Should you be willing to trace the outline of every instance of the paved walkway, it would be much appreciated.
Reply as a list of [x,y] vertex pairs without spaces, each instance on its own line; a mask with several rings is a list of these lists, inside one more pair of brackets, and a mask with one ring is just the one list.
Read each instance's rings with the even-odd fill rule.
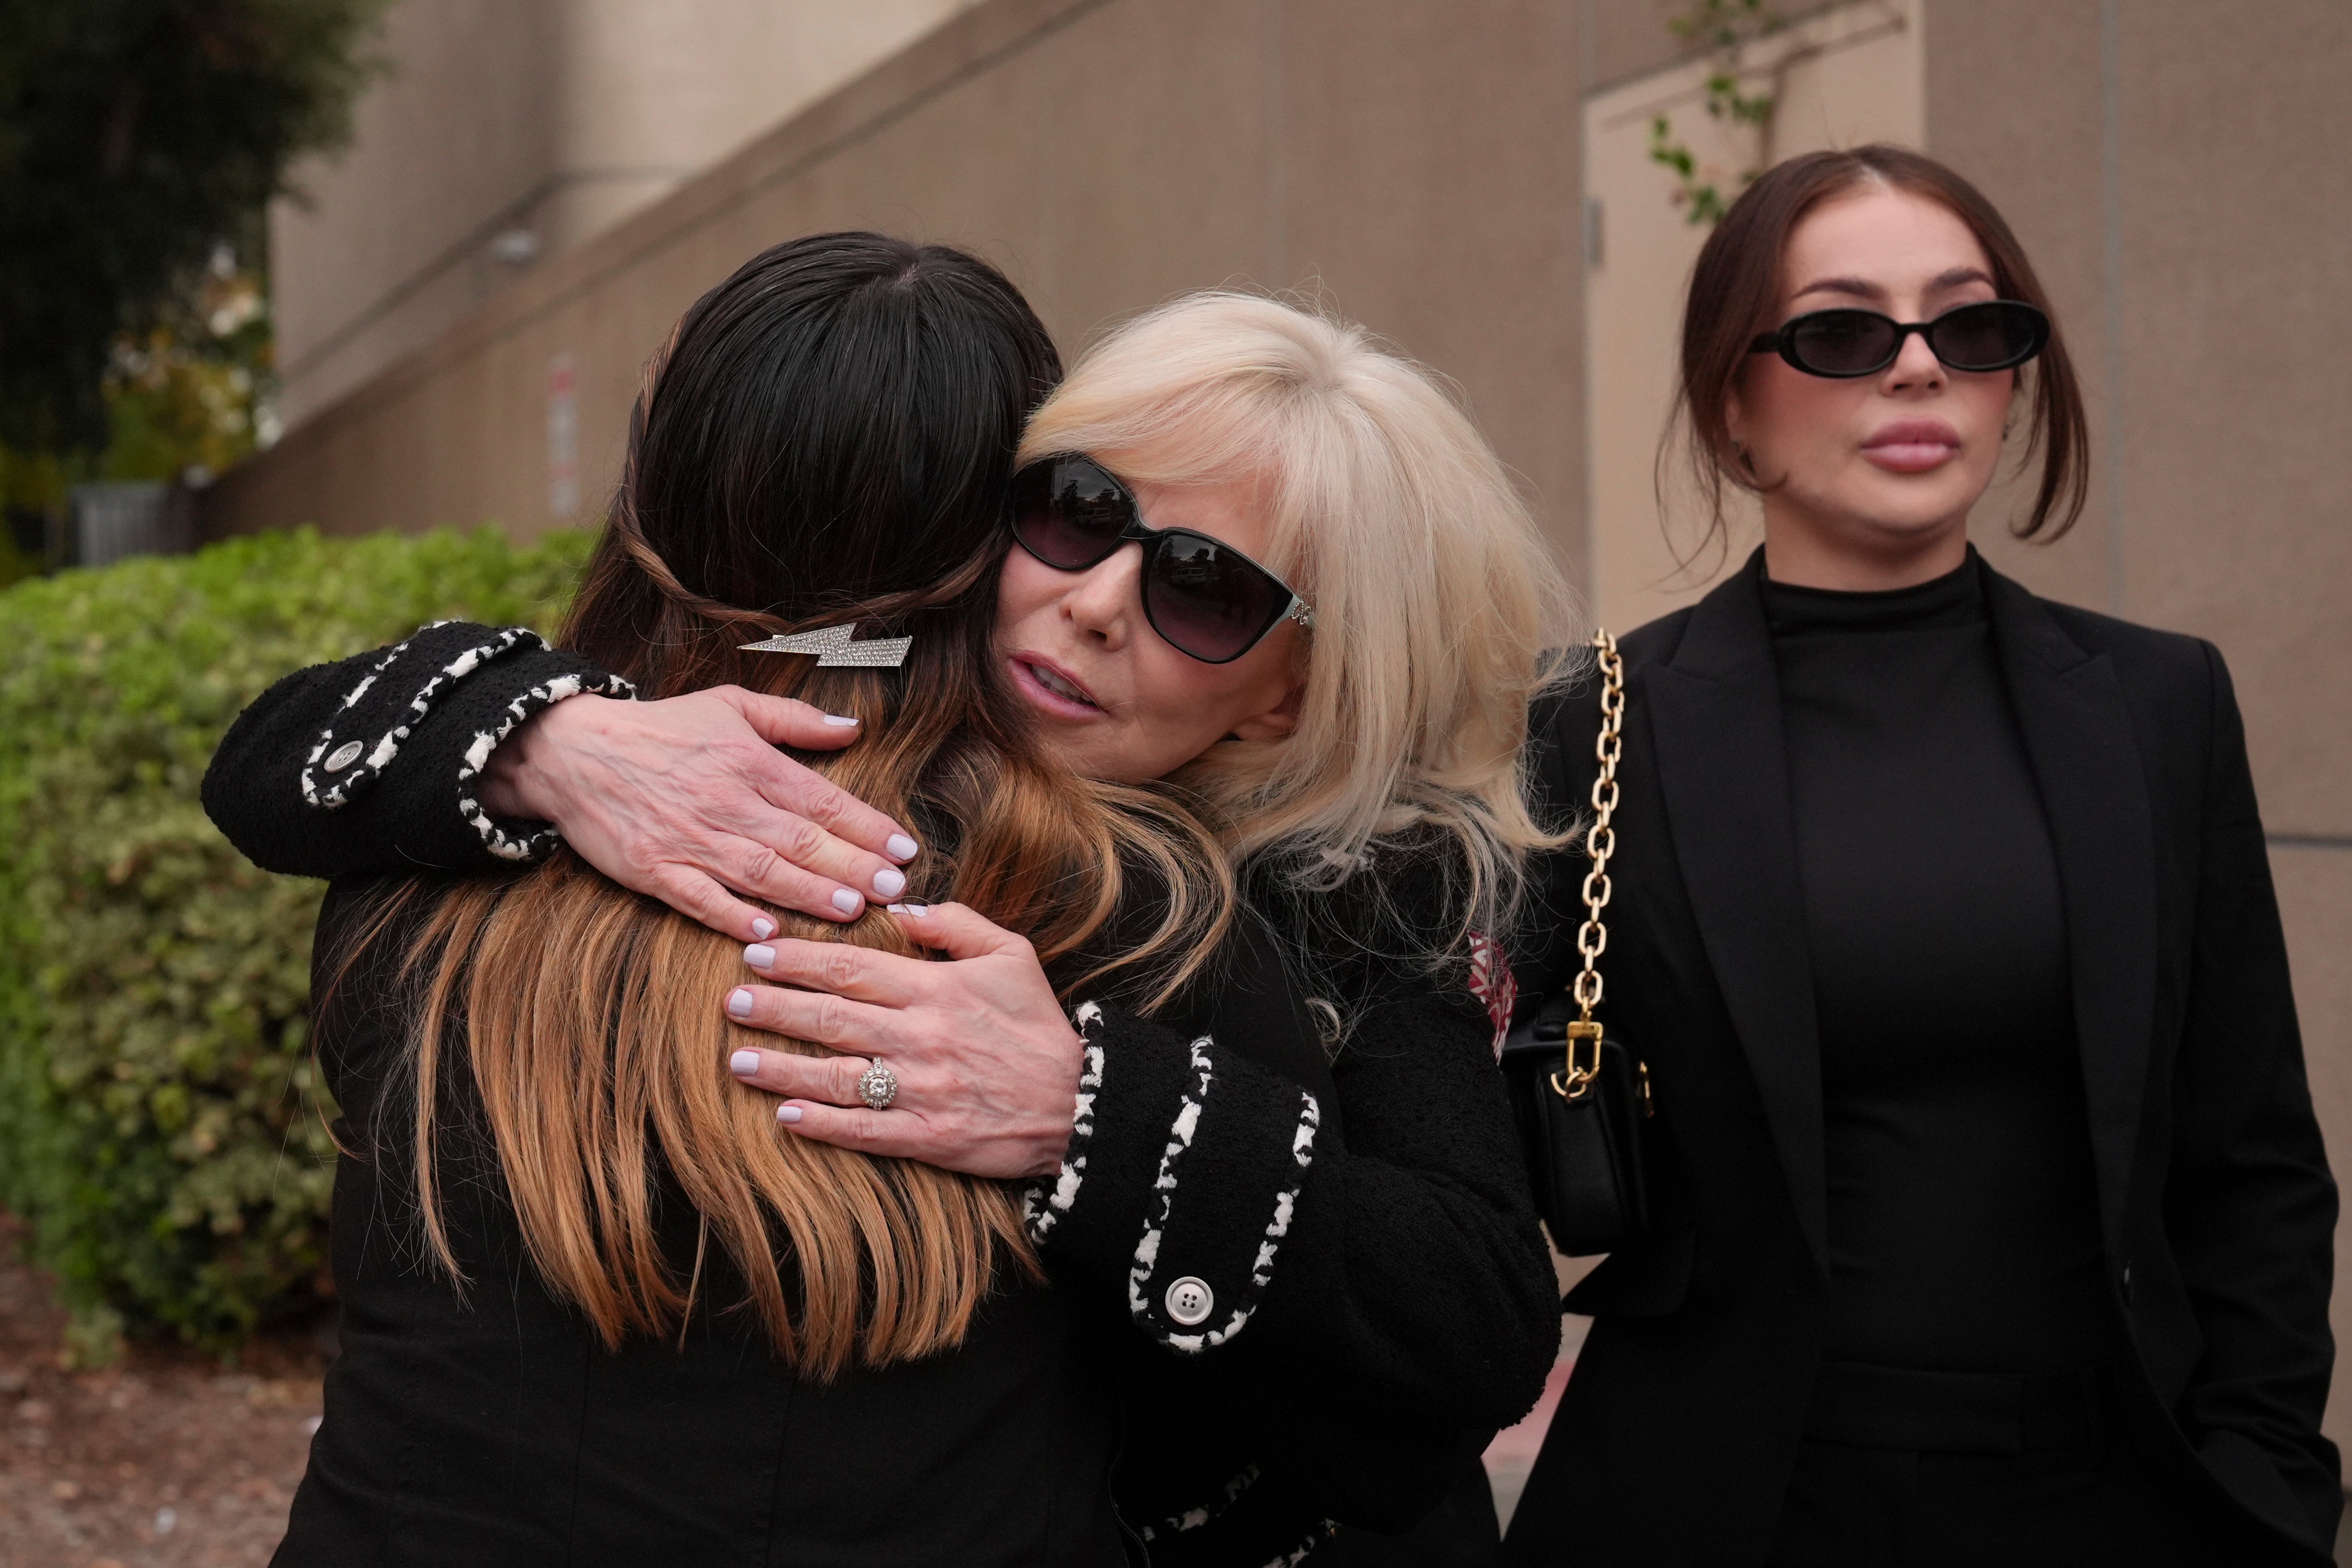
[[323,1351],[306,1337],[258,1340],[234,1371],[182,1347],[137,1346],[121,1365],[96,1372],[68,1373],[58,1364],[64,1315],[52,1303],[47,1281],[19,1261],[22,1227],[0,1214],[0,1568],[263,1568],[283,1532],[289,1503],[305,1466],[309,1437],[320,1410]]

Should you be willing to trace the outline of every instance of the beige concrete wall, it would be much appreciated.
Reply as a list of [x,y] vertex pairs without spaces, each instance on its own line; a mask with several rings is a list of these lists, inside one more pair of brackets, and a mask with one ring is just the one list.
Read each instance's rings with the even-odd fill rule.
[[583,487],[590,502],[609,486],[638,365],[681,308],[749,255],[773,241],[827,227],[868,226],[967,246],[1005,266],[1069,350],[1102,324],[1189,287],[1226,281],[1318,287],[1339,307],[1453,375],[1564,543],[1573,540],[1580,492],[1577,13],[1541,0],[1473,0],[1370,8],[1331,0],[992,0],[953,21],[660,203],[538,269],[216,486],[208,512],[216,529],[313,522],[337,532],[498,517],[523,535],[548,524],[546,382],[550,361],[568,353],[578,367]]
[[272,300],[282,421],[296,425],[392,359],[460,318],[507,280],[509,273],[488,253],[487,241],[523,193],[540,187],[555,167],[552,57],[556,30],[550,0],[404,0],[388,16],[383,50],[393,72],[363,95],[354,111],[354,144],[331,161],[311,160],[295,172],[300,196],[272,204]]
[[402,0],[389,16],[383,52],[394,69],[359,105],[353,149],[299,171],[305,200],[278,203],[271,215],[282,421],[291,428],[447,328],[517,277],[522,267],[491,255],[492,236],[510,229],[530,233],[541,258],[560,254],[654,201],[803,106],[974,2],[968,0]]
[[[1689,0],[1580,0],[1585,56],[1584,87],[1588,93],[1601,92],[1678,63],[1687,53],[1670,27],[1670,23],[1689,14]],[[1773,8],[1781,16],[1801,15],[1815,6],[1785,5]]]

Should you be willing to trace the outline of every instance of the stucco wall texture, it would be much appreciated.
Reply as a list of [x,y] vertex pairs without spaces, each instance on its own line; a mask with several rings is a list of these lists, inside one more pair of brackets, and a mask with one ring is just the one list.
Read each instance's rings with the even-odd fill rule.
[[296,172],[303,198],[277,203],[270,218],[281,414],[297,425],[509,285],[529,259],[497,255],[499,235],[528,235],[534,256],[560,254],[649,204],[975,0],[404,0],[390,12],[380,54],[393,68],[357,106],[354,146]]
[[[1070,352],[1107,322],[1187,288],[1226,282],[1309,288],[1456,379],[1569,563],[1586,559],[1580,119],[1586,95],[1674,63],[1664,0],[982,0],[651,205],[521,277],[216,484],[205,508],[213,533],[309,522],[335,533],[499,519],[521,537],[548,526],[547,375],[558,354],[577,363],[583,487],[590,514],[612,479],[640,365],[684,306],[758,248],[808,231],[864,225],[968,246],[1006,268]],[[2050,596],[2213,639],[2228,657],[2244,708],[2288,928],[2314,1083],[2339,1169],[2352,1169],[2352,487],[2341,432],[2352,427],[2352,166],[2316,141],[2352,68],[2352,11],[2324,0],[1926,0],[1927,145],[1979,183],[2011,218],[2053,292],[2091,399],[2096,476],[2082,525],[2049,547],[2008,540],[1999,496],[1981,513],[1976,537],[1998,565]],[[2339,1378],[2330,1435],[2352,1442],[2352,1378]],[[2338,1337],[2352,1330],[2352,1291],[2341,1294]]]

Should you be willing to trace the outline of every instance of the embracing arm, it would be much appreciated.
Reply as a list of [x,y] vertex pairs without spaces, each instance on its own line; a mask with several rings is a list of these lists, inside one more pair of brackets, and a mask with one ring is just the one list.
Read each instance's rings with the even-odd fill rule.
[[895,895],[917,845],[900,828],[776,748],[833,749],[856,737],[857,727],[799,703],[727,686],[637,704],[626,682],[521,630],[452,622],[423,629],[400,645],[288,675],[248,707],[220,744],[204,783],[205,808],[237,848],[267,869],[317,877],[433,869],[473,871],[543,858],[561,839],[602,873],[728,935],[752,938],[774,928],[735,889],[832,921],[862,914],[867,895]]
[[2328,1318],[2337,1198],[2308,1091],[2283,933],[2236,702],[2218,653],[2208,648],[2212,714],[2208,779],[2200,820],[2202,848],[2188,1002],[2174,1092],[2176,1128],[2166,1198],[2167,1233],[2196,1313],[2205,1349],[2178,1410],[2190,1441],[2217,1473],[2244,1479],[2233,1491],[2274,1497],[2277,1522],[2313,1541],[2332,1541],[2339,1502],[2337,1454],[2319,1431],[2335,1355]]
[[1333,1068],[1340,1116],[1328,1117],[1311,1093],[1205,1037],[1190,1041],[1114,1009],[1103,1009],[1087,1030],[1101,1050],[1100,1085],[1040,1219],[1048,1252],[1122,1280],[1126,1305],[1138,1328],[1181,1355],[1244,1346],[1286,1381],[1332,1387],[1466,1427],[1507,1426],[1532,1405],[1557,1349],[1559,1312],[1554,1277],[1528,1197],[1484,1007],[1419,977],[1393,986],[1366,1015]]
[[[1528,1197],[1485,1009],[1465,993],[1419,977],[1391,988],[1366,1014],[1333,1067],[1339,1114],[1320,1116],[1291,1082],[1208,1041],[1149,1038],[1150,1024],[1112,1014],[1097,1030],[1106,1058],[1082,1181],[1045,1249],[1096,1273],[1116,1270],[1138,1329],[1208,1367],[1227,1357],[1219,1383],[1246,1386],[1252,1444],[1282,1492],[1341,1522],[1381,1530],[1405,1529],[1424,1515],[1489,1439],[1533,1405],[1559,1348],[1557,1282]],[[1175,1319],[1188,1277],[1216,1294],[1213,1316],[1192,1330]]]
[[319,877],[422,869],[478,870],[507,862],[541,859],[557,841],[547,822],[499,818],[482,804],[482,765],[515,729],[551,706],[585,692],[628,695],[627,683],[577,658],[554,652],[529,630],[447,622],[421,629],[402,643],[292,674],[277,683],[239,716],[216,750],[202,786],[205,809],[233,843],[265,870]]
[[[1075,1033],[1026,944],[958,904],[903,912],[902,930],[951,959],[929,963],[842,944],[789,941],[751,948],[752,967],[784,985],[739,987],[726,1000],[739,1022],[853,1054],[826,1057],[742,1049],[732,1064],[743,1080],[789,1097],[778,1115],[797,1134],[980,1175],[1045,1177],[1031,1197],[1031,1230],[1061,1282],[1117,1301],[1143,1338],[1218,1386],[1247,1390],[1248,1447],[1281,1460],[1291,1488],[1347,1521],[1394,1529],[1427,1511],[1470,1454],[1533,1404],[1558,1348],[1555,1279],[1533,1215],[1492,1050],[1492,1019],[1464,987],[1419,974],[1386,977],[1328,1080],[1321,1095],[1210,1035],[1181,1032],[1108,1004],[1081,1004]],[[888,1109],[857,1106],[856,1080],[878,1052],[898,1080]]]
[[[1030,1202],[1031,1233],[1055,1270],[1116,1294],[1138,1331],[1177,1356],[1223,1360],[1245,1343],[1285,1380],[1348,1389],[1464,1427],[1507,1425],[1533,1404],[1558,1345],[1559,1304],[1493,1054],[1493,1021],[1464,985],[1418,972],[1381,978],[1329,1077],[1338,1104],[1207,1033],[1184,1033],[1108,1002],[1084,1001],[1066,1019],[1029,944],[960,904],[898,908],[902,931],[951,960],[931,963],[846,944],[785,940],[751,947],[746,961],[779,986],[740,986],[724,1001],[738,1023],[843,1051],[835,1057],[740,1048],[730,1065],[745,1082],[787,1097],[778,1117],[798,1135],[987,1176],[1042,1176]],[[886,1059],[897,1084],[887,1109],[858,1106],[860,1077],[875,1056]]]

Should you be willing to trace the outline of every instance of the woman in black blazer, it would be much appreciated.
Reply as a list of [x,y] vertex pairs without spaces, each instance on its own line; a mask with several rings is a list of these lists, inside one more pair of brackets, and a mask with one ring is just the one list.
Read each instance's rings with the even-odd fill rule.
[[[1923,156],[1874,147],[1794,159],[1761,177],[1711,237],[1695,273],[1683,340],[1684,410],[1702,476],[1760,496],[1766,545],[1701,602],[1624,638],[1627,702],[1603,1017],[1646,1061],[1656,1103],[1647,1131],[1654,1213],[1564,1303],[1595,1321],[1512,1526],[1506,1552],[1518,1564],[1872,1564],[2326,1563],[2341,1502],[2336,1449],[2318,1432],[2333,1359],[2327,1316],[2336,1197],[2310,1104],[2275,902],[2235,701],[2212,646],[2039,600],[1989,568],[1965,542],[2014,409],[2024,413],[2044,468],[2025,535],[2071,522],[2084,494],[2082,406],[2043,296],[2014,237],[1979,192]],[[1539,717],[1536,774],[1563,812],[1590,798],[1599,695],[1590,683]],[[1566,988],[1582,865],[1564,856],[1518,972],[1523,997]]]

